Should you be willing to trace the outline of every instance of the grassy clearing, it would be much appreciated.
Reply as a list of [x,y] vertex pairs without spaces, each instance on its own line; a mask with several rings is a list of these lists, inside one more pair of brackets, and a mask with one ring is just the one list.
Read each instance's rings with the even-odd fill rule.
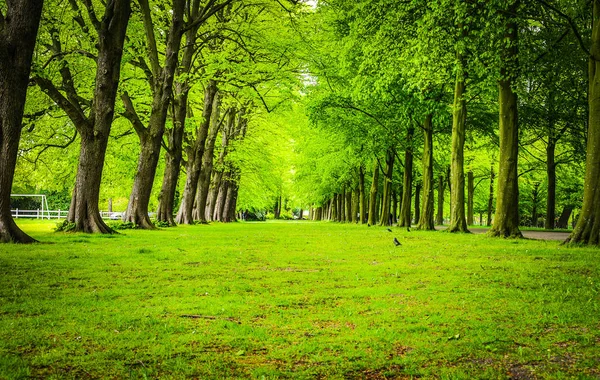
[[[394,230],[393,234],[382,228],[329,223],[287,222],[220,224],[172,228],[154,232],[130,230],[118,236],[95,236],[51,233],[52,224],[29,221],[20,223],[23,229],[45,243],[31,246],[0,245],[0,378],[38,377],[51,378],[112,377],[285,378],[344,377],[383,378],[437,377],[442,378],[598,378],[600,374],[600,262],[598,249],[560,247],[558,242],[496,240],[480,235],[452,235],[447,233]],[[396,235],[403,245],[397,248],[391,242]]]

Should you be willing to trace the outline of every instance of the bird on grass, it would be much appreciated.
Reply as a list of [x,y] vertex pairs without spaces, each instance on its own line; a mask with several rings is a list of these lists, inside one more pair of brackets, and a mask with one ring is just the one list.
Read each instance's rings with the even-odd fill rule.
[[395,236],[393,240],[395,246],[400,246],[401,244]]
[[367,226],[368,227],[372,226],[368,223]]
[[412,231],[410,230],[410,226],[407,226],[407,232],[408,232]]
[[388,233],[389,232],[391,232],[393,231],[389,228],[387,228]]

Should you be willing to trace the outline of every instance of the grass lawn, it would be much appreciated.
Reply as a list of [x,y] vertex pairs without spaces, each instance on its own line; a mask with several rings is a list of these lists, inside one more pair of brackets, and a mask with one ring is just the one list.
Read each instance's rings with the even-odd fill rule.
[[[183,226],[156,231],[125,230],[121,235],[103,236],[52,233],[53,222],[18,221],[23,229],[44,243],[33,245],[0,245],[0,378],[123,378],[127,377],[178,378],[419,378],[600,378],[600,249],[562,247],[559,242],[490,239],[482,235],[453,235],[441,232],[410,232],[396,228],[390,234],[385,228],[329,223],[299,222],[242,223]],[[403,245],[393,246],[394,235]]]

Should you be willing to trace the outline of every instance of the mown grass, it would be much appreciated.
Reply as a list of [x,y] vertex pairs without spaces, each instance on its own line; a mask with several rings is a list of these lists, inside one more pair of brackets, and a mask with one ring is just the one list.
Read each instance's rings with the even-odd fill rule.
[[[484,236],[412,231],[330,223],[294,222],[243,223],[184,226],[157,231],[128,230],[115,237],[50,232],[53,224],[20,221],[22,228],[44,243],[28,246],[0,244],[0,378],[141,378],[318,378],[600,378],[600,250],[562,247],[556,242],[493,240]],[[399,248],[391,244],[394,235],[403,243]]]

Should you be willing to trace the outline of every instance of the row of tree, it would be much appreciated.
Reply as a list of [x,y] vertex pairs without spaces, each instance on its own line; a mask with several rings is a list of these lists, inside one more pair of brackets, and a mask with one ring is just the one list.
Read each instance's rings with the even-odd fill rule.
[[[340,141],[335,164],[320,158],[313,149],[300,170],[298,181],[314,184],[305,199],[317,209],[316,215],[340,219],[340,198],[358,188],[357,200],[369,204],[357,219],[370,223],[393,224],[397,216],[400,227],[410,225],[414,209],[418,228],[433,229],[435,192],[441,205],[446,186],[450,191],[449,232],[466,232],[474,211],[473,195],[477,186],[488,202],[480,202],[479,212],[488,211],[487,221],[493,220],[491,236],[519,237],[524,205],[529,209],[529,224],[538,224],[541,195],[546,195],[545,228],[556,228],[557,186],[570,196],[563,204],[569,213],[575,206],[582,208],[570,242],[597,244],[599,236],[596,168],[600,159],[596,135],[599,127],[594,115],[595,71],[599,3],[594,1],[583,4],[572,1],[420,1],[400,2],[373,0],[351,2],[331,0],[321,4],[314,17],[320,31],[313,36],[314,53],[308,61],[316,83],[310,93],[310,117],[318,129],[314,135],[329,134]],[[369,202],[361,184],[366,176],[372,178]],[[465,175],[465,166],[480,173],[478,179]],[[578,173],[585,159],[585,187]],[[438,207],[437,221],[443,220],[443,207]],[[583,187],[583,202],[577,196]],[[414,162],[420,154],[421,166]]]
[[[235,0],[167,0],[55,1],[47,0],[41,13],[41,2],[33,13],[28,1],[8,1],[3,12],[2,44],[3,105],[10,121],[2,121],[2,177],[0,223],[1,241],[32,242],[14,223],[10,215],[10,196],[22,126],[28,126],[28,133],[44,128],[53,130],[48,141],[25,141],[40,155],[49,148],[64,148],[79,140],[77,171],[66,227],[74,231],[108,233],[113,232],[99,216],[99,197],[108,143],[123,147],[122,142],[133,130],[137,136],[137,166],[124,220],[140,228],[155,228],[149,217],[149,206],[161,154],[166,159],[156,220],[165,224],[234,220],[241,173],[238,165],[227,157],[245,137],[254,113],[271,112],[269,103],[295,91],[298,68],[291,49],[290,26],[304,7],[296,2],[262,2]],[[178,211],[176,205],[179,175],[183,169],[186,175]],[[112,128],[118,118],[128,121],[130,126],[116,136]],[[21,122],[29,82],[37,86],[29,89],[25,123]],[[69,121],[58,128],[55,121],[65,117]],[[54,138],[73,135],[59,143]]]

